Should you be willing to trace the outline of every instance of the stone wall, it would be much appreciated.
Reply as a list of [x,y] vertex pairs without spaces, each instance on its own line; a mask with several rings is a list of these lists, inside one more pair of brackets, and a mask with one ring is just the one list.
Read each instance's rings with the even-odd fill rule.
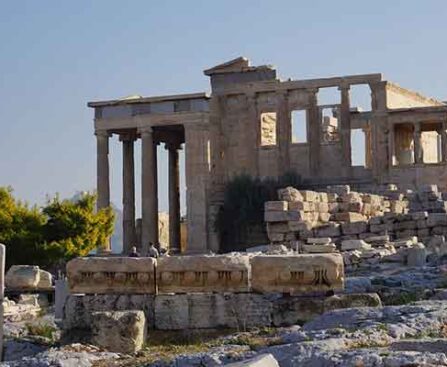
[[339,186],[329,187],[325,192],[299,191],[293,188],[287,188],[279,191],[279,201],[265,203],[265,216],[268,232],[272,245],[285,245],[297,253],[339,253],[343,256],[345,270],[368,269],[380,263],[397,263],[410,266],[426,266],[427,259],[437,261],[447,254],[447,219],[445,194],[438,191],[435,185],[421,186],[418,191],[406,190],[401,193],[395,185],[390,185],[384,190],[378,190],[381,194],[351,192],[349,186]]
[[[256,327],[275,327],[295,325],[309,320],[326,311],[333,309],[333,302],[345,296],[310,297],[294,296],[279,294],[231,293],[191,293],[189,294],[136,295],[70,295],[66,302],[63,328],[68,336],[76,339],[83,335],[88,334],[94,313],[108,311],[140,310],[145,313],[149,329],[171,330],[230,328],[243,331]],[[380,302],[376,295],[364,295],[363,300],[357,305],[370,306],[378,306]],[[349,298],[356,298],[352,294]]]
[[434,235],[447,235],[447,195],[439,192],[436,185],[424,185],[417,191],[406,190],[404,193],[399,191],[395,185],[389,185],[388,190],[383,191],[381,195],[368,193],[362,193],[351,191],[348,185],[328,187],[325,192],[317,192],[306,190],[299,191],[292,188],[287,188],[279,191],[279,201],[265,202],[265,220],[270,241],[275,244],[284,244],[295,249],[297,241],[305,241],[309,238],[330,237],[334,242],[339,243],[344,240],[355,239],[364,239],[372,236],[383,235],[388,235],[392,238],[404,238],[415,236],[424,239]]
[[344,272],[343,259],[340,254],[290,254],[281,255],[239,254],[212,256],[183,256],[163,257],[156,260],[149,258],[79,258],[70,261],[66,267],[70,294],[65,302],[63,325],[66,334],[77,340],[89,334],[95,312],[132,310],[143,311],[150,327],[162,330],[169,330],[224,327],[244,330],[253,327],[291,325],[315,316],[323,311],[332,293],[344,290]]

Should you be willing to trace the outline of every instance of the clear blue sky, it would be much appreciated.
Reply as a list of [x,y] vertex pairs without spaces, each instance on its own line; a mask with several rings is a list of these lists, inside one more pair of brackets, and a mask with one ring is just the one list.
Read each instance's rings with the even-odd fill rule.
[[[295,79],[360,73],[383,72],[388,79],[431,96],[447,100],[447,23],[447,1],[378,0],[374,1],[270,1],[126,1],[100,0],[82,1],[30,0],[26,1],[1,1],[0,9],[0,185],[12,185],[17,196],[33,203],[43,203],[47,194],[60,193],[62,197],[71,196],[76,190],[90,190],[95,188],[95,139],[93,133],[92,111],[86,107],[87,101],[116,98],[132,94],[151,95],[204,91],[209,91],[208,81],[201,70],[241,55],[249,57],[254,64],[270,63],[277,66],[281,77]],[[112,166],[112,201],[121,206],[121,149],[116,139],[111,142]],[[166,171],[160,173],[160,209],[167,210]],[[139,169],[138,155],[135,162]]]

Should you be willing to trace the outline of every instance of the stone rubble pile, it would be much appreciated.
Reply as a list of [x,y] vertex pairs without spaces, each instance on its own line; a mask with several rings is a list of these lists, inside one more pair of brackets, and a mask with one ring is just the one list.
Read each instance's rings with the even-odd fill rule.
[[17,322],[27,320],[32,320],[38,315],[45,309],[49,307],[49,303],[46,295],[30,294],[21,294],[16,301],[9,299],[6,297],[4,298],[2,303],[4,319],[9,322]]
[[415,192],[408,190],[404,193],[399,192],[394,185],[388,185],[387,190],[381,191],[383,195],[354,192],[346,185],[328,187],[327,192],[318,192],[287,187],[278,191],[279,200],[266,202],[264,213],[268,236],[272,246],[283,245],[299,253],[326,253],[341,252],[347,269],[376,264],[380,262],[396,262],[412,266],[424,266],[428,255],[439,258],[447,253],[447,245],[445,238],[447,231],[446,194],[439,192],[436,185],[423,185]]
[[359,234],[368,232],[368,220],[375,217],[382,217],[385,213],[398,214],[407,213],[409,204],[407,199],[401,198],[391,200],[383,196],[372,194],[363,194],[351,191],[349,186],[337,186],[331,188],[330,192],[317,192],[306,190],[300,191],[291,187],[279,190],[279,201],[270,201],[265,203],[264,219],[267,224],[267,232],[271,243],[284,242],[290,245],[297,240],[306,240],[312,237],[340,237],[341,240],[347,238],[358,238]]

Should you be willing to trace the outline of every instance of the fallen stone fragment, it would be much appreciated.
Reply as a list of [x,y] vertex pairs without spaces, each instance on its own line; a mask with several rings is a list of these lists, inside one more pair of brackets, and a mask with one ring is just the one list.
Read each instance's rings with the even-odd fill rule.
[[309,238],[307,239],[307,243],[312,244],[321,244],[323,245],[332,243],[331,242],[331,238],[329,237],[321,237],[319,238]]
[[418,267],[425,266],[426,264],[427,252],[425,246],[421,243],[417,243],[419,244],[415,245],[407,250],[407,265],[413,267]]
[[303,197],[299,191],[300,190],[298,190],[290,186],[283,189],[279,189],[278,192],[278,196],[280,200],[283,200],[288,202],[301,201],[303,200]]
[[329,243],[327,244],[310,244],[308,245],[304,244],[302,245],[302,249],[304,253],[332,253],[336,251],[336,247],[335,244]]
[[343,251],[352,250],[371,249],[371,245],[362,240],[344,240],[343,242],[342,240],[341,249]]
[[108,312],[96,312],[92,314],[92,343],[97,346],[112,352],[127,353],[133,353],[141,350],[146,339],[146,319],[143,311],[112,311]]
[[7,272],[5,276],[5,284],[7,288],[16,289],[34,289],[39,282],[40,278],[39,267],[37,266],[21,265],[13,265]]
[[377,293],[356,293],[351,294],[344,294],[336,295],[329,297],[324,300],[324,306],[325,312],[336,309],[350,308],[365,307],[381,307],[382,305],[381,299]]
[[264,210],[267,211],[285,211],[289,208],[288,207],[287,201],[266,201],[264,205]]

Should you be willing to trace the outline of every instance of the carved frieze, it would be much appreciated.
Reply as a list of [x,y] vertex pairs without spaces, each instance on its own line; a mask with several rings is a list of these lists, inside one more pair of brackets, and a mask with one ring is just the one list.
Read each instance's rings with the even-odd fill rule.
[[159,293],[176,293],[199,292],[249,292],[249,276],[250,271],[249,260],[247,256],[207,256],[197,255],[195,256],[183,256],[163,257],[158,259],[157,270],[157,284]]
[[152,258],[106,257],[88,257],[72,259],[67,265],[67,274],[70,293],[103,294],[155,294],[155,272],[156,260]]
[[252,283],[252,289],[254,292],[265,293],[271,292],[280,293],[288,293],[292,295],[326,292],[330,290],[342,290],[344,286],[344,269],[342,256],[339,254],[304,254],[300,255],[284,255],[256,256],[251,259]]

